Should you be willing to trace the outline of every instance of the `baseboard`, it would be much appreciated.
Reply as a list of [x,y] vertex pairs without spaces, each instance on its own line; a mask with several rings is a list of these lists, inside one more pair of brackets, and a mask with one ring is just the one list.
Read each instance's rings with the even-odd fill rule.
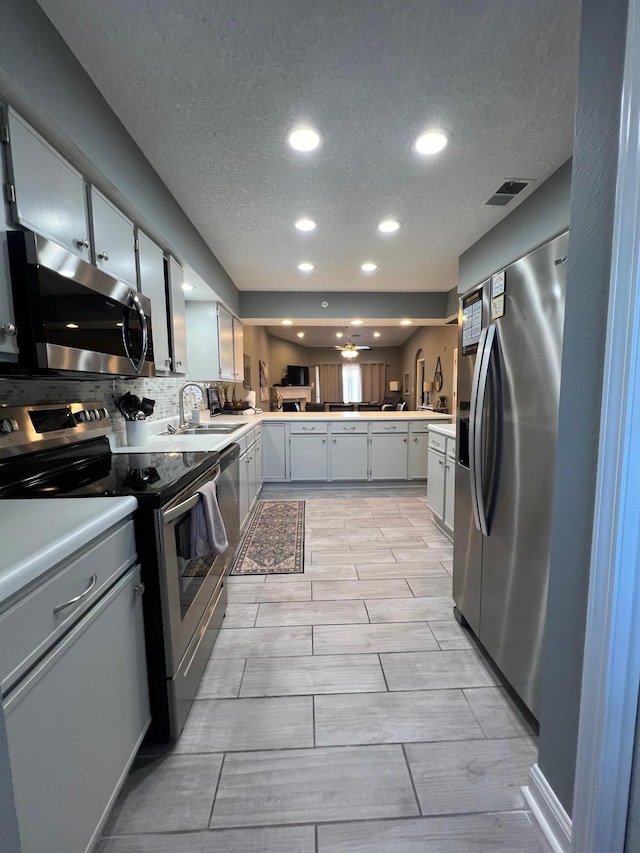
[[551,846],[554,853],[571,853],[572,848],[571,844],[572,824],[571,820],[541,771],[537,764],[530,769],[529,786],[522,788],[523,794],[543,834]]

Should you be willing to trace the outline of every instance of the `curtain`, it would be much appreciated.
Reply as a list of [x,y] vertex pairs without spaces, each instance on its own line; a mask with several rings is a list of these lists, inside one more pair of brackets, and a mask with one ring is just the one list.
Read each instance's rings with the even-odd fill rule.
[[357,364],[342,364],[343,393],[343,401],[346,403],[362,401],[361,366]]
[[360,365],[361,370],[362,390],[362,401],[367,402],[382,402],[385,396],[387,369],[387,365],[383,363],[364,363]]
[[321,364],[319,367],[320,398],[322,402],[339,402],[343,400],[342,364]]

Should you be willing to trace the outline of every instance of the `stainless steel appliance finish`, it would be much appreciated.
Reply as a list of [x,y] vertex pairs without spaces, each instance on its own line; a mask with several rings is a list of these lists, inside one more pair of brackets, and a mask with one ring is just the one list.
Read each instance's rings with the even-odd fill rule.
[[[504,314],[492,320],[492,303],[497,292],[496,314],[500,314],[500,279],[493,276],[460,299],[460,314],[456,486],[453,593],[457,609],[526,706],[537,716],[541,657],[547,599],[552,495],[555,460],[564,312],[568,234],[563,234],[504,270]],[[469,335],[473,300],[480,302],[482,317],[480,337]]]
[[3,364],[4,372],[35,374],[62,373],[66,375],[85,375],[154,376],[150,301],[128,285],[100,270],[46,238],[29,231],[11,231],[7,233],[19,355],[17,364]]
[[[225,613],[227,596],[224,578],[228,562],[235,551],[239,534],[238,508],[239,450],[238,445],[232,445],[221,454],[219,464],[192,483],[166,505],[156,510],[157,559],[160,571],[160,586],[165,642],[165,661],[169,700],[170,739],[179,737],[196,693]],[[218,500],[229,543],[227,550],[220,555],[208,554],[192,559],[190,538],[191,516],[201,499],[197,490],[212,479],[216,483]]]

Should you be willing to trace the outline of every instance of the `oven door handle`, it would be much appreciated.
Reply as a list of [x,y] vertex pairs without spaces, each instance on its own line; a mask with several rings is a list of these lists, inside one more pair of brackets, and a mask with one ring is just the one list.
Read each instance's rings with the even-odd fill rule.
[[[196,506],[200,499],[200,495],[198,492],[176,506],[164,511],[162,514],[163,521],[165,524],[170,522],[180,515],[183,514]],[[218,481],[221,472],[219,470],[213,480],[214,485]]]

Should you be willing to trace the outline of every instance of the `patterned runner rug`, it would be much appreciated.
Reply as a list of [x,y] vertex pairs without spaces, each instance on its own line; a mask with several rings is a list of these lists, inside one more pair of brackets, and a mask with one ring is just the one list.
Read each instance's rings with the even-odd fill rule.
[[261,501],[257,503],[255,511],[236,555],[230,574],[257,574],[300,573],[304,571],[304,501]]

